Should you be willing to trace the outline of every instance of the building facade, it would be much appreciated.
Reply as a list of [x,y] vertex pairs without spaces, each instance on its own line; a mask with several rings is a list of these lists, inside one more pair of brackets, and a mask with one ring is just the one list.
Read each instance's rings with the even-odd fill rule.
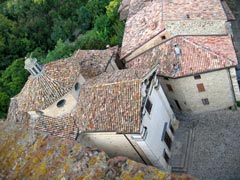
[[215,36],[177,36],[166,41],[145,52],[125,64],[129,68],[139,68],[151,66],[154,64],[159,63],[159,72],[158,76],[165,93],[172,107],[176,112],[180,111],[187,112],[201,112],[210,111],[228,108],[234,106],[240,99],[240,93],[235,68],[238,63],[231,36],[222,35],[218,36],[214,35]]

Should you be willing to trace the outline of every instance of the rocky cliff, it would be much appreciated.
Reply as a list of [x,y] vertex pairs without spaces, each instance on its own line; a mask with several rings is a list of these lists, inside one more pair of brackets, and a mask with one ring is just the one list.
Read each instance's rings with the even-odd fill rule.
[[181,176],[181,177],[170,174],[166,174],[153,167],[137,163],[124,157],[118,157],[111,159],[103,152],[94,148],[84,147],[75,141],[73,141],[56,137],[50,136],[48,134],[31,130],[26,127],[9,122],[0,122],[0,179],[59,179],[63,180],[68,179],[83,179],[87,180],[94,179],[125,179],[123,180],[138,179],[195,179],[185,175]]

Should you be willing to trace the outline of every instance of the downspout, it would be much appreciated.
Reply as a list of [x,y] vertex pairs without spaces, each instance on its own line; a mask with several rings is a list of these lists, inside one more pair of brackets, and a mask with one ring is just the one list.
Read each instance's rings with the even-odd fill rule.
[[237,102],[234,89],[232,80],[230,72],[230,70],[228,67],[227,69],[230,80],[231,84],[231,89],[233,94],[234,106],[236,106],[236,102]]

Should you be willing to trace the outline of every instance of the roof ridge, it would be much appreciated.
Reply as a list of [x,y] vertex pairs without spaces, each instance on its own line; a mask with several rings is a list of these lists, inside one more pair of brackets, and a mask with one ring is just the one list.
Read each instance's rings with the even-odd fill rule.
[[192,44],[193,45],[201,48],[204,49],[204,50],[209,52],[210,53],[219,57],[221,57],[226,60],[231,61],[229,62],[234,63],[234,61],[229,58],[226,57],[222,54],[216,52],[212,50],[208,47],[203,45],[200,45],[200,44],[190,40],[185,36],[181,36],[183,40],[187,42]]
[[129,80],[120,81],[109,83],[100,84],[89,86],[87,84],[86,88],[89,88],[93,86],[95,87],[99,87],[104,86],[113,85],[125,83],[130,83],[135,81],[139,81],[139,82],[142,80],[137,77],[135,79]]

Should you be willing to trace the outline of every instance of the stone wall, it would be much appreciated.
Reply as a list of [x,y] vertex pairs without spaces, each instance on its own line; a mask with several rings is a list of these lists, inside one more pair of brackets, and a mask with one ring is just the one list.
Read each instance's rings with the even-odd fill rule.
[[207,20],[188,20],[190,21],[184,20],[186,21],[164,21],[164,24],[165,28],[169,33],[171,37],[178,35],[201,35],[226,34],[225,20],[205,21]]
[[[183,111],[200,113],[198,112],[212,111],[227,108],[234,105],[234,94],[233,94],[231,82],[228,70],[226,68],[225,70],[221,70],[203,74],[200,73],[201,79],[194,79],[194,76],[192,76],[176,79],[171,79],[167,80],[162,77],[159,78],[162,86],[170,103],[175,111],[179,111],[178,107],[175,100],[177,100],[182,110]],[[204,86],[205,91],[201,92],[198,91],[197,84],[201,84],[201,82]],[[209,104],[207,105],[203,105],[202,99],[208,98]],[[168,91],[167,84],[171,85],[173,91]]]

